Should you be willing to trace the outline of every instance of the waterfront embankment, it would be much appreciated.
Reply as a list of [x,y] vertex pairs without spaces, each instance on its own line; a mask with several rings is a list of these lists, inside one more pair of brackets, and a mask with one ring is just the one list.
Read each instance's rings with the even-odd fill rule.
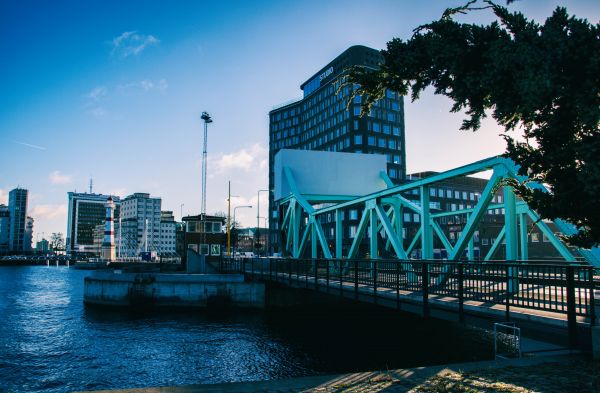
[[591,360],[579,355],[562,355],[560,356],[541,356],[529,358],[461,363],[447,365],[380,371],[306,377],[269,381],[213,384],[98,391],[94,393],[218,393],[239,393],[262,392],[282,393],[311,392],[317,393],[344,392],[398,393],[403,392],[425,393],[452,392],[499,392],[514,393],[537,392],[563,392],[594,393],[600,391],[600,362]]
[[245,308],[264,308],[265,302],[265,288],[263,283],[251,282],[244,282],[244,275],[234,274],[169,274],[147,273],[128,273],[101,271],[97,271],[84,279],[84,301],[86,305],[115,306],[198,307],[202,308],[211,306]]

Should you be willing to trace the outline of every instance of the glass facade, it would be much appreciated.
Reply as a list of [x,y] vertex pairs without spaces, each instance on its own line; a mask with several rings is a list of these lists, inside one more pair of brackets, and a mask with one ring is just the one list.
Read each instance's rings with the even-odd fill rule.
[[[338,83],[339,77],[343,75],[349,66],[359,66],[374,68],[383,60],[379,51],[362,46],[352,46],[301,85],[304,94],[301,100],[273,110],[269,114],[269,189],[274,189],[274,156],[281,149],[320,150],[334,152],[350,152],[368,154],[379,154],[387,156],[387,172],[393,182],[400,183],[405,179],[404,124],[403,97],[391,91],[387,91],[385,97],[377,101],[368,115],[360,117],[362,97],[358,96],[354,98],[352,105],[347,105],[354,87],[346,86],[340,89]],[[269,197],[271,234],[269,241],[271,252],[282,252],[279,243],[277,210],[272,193]],[[344,226],[355,225],[354,220],[350,219]]]

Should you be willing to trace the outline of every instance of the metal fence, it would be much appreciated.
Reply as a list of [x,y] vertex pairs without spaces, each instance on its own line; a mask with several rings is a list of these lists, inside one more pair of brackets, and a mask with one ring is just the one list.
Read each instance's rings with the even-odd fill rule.
[[462,262],[407,260],[347,260],[268,258],[235,259],[222,259],[219,267],[221,272],[235,272],[271,280],[300,284],[318,289],[325,287],[328,291],[337,288],[342,292],[354,289],[357,297],[366,293],[375,297],[400,300],[401,295],[417,295],[422,298],[424,313],[428,313],[429,300],[433,297],[443,297],[458,302],[458,310],[462,318],[464,302],[475,301],[482,305],[505,305],[507,315],[511,307],[567,314],[570,329],[576,328],[577,316],[586,316],[592,325],[595,321],[594,287],[600,289],[600,280],[593,267],[584,265],[548,263]]

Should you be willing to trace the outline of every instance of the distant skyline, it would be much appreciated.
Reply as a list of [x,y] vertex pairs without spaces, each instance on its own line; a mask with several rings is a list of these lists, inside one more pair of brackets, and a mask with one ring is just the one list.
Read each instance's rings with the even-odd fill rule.
[[[268,188],[268,112],[274,106],[301,96],[300,84],[350,46],[359,44],[381,49],[394,37],[408,38],[416,26],[439,18],[446,7],[460,5],[467,1],[373,1],[335,0],[291,2],[273,1],[168,2],[64,1],[5,1],[0,4],[0,91],[0,203],[7,204],[8,192],[18,186],[29,190],[29,213],[35,220],[33,242],[53,232],[66,232],[67,191],[86,192],[93,177],[94,192],[124,196],[140,191],[162,198],[162,210],[172,210],[178,220],[182,203],[184,215],[199,213],[201,192],[202,111],[208,111],[215,121],[209,127],[208,149],[207,212],[227,211],[227,182],[231,179],[232,206],[252,205],[254,209],[239,209],[236,218],[245,226],[256,226],[257,190]],[[415,103],[405,100],[407,173],[429,170],[441,171],[504,152],[500,128],[489,118],[478,133],[458,131],[463,115],[449,113],[450,101],[428,93]],[[596,23],[600,17],[600,4],[596,1],[567,1],[523,0],[508,6],[542,23],[560,2],[570,14]],[[480,11],[461,18],[465,21],[488,23],[493,19],[490,11]],[[267,197],[261,193],[261,216],[267,213]]]

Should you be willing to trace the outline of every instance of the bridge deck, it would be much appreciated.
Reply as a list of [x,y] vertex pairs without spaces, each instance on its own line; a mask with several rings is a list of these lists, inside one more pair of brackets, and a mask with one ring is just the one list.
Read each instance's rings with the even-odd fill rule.
[[[423,302],[422,292],[416,291],[398,290],[379,286],[376,291],[372,285],[362,284],[355,285],[353,281],[342,281],[331,279],[319,278],[315,281],[314,276],[297,274],[275,273],[271,274],[247,270],[246,274],[252,277],[278,282],[297,288],[307,288],[334,295],[340,295],[344,297],[375,303],[385,306],[412,311],[407,305],[417,305],[421,310]],[[509,306],[510,318],[517,320],[535,321],[566,328],[567,324],[567,314],[563,312],[554,312],[537,309],[531,309],[515,306]],[[506,305],[492,302],[465,300],[463,304],[464,311],[469,313],[485,315],[502,319],[506,317],[507,309]],[[429,294],[428,300],[429,306],[458,313],[460,305],[457,297],[445,295]],[[578,323],[588,325],[591,317],[579,315],[576,318]]]

